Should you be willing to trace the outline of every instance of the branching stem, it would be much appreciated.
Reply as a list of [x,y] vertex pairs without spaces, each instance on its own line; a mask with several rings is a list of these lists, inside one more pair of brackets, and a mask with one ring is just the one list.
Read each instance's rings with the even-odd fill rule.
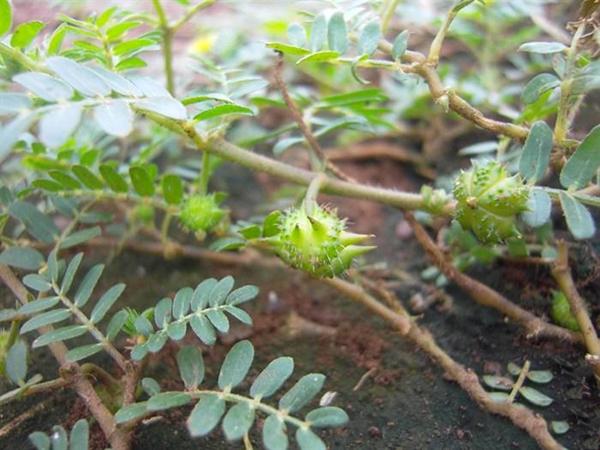
[[[460,385],[479,406],[485,410],[508,418],[518,427],[526,431],[544,450],[559,450],[563,448],[551,435],[544,419],[527,408],[507,403],[500,403],[493,400],[481,385],[476,374],[457,362],[441,348],[437,344],[433,336],[425,329],[419,326],[404,313],[402,308],[392,310],[383,305],[355,284],[338,279],[324,281],[338,290],[343,294],[362,304],[391,324],[405,337],[435,361],[445,372],[448,377]],[[381,315],[378,311],[385,312]]]
[[[130,446],[130,435],[117,427],[114,418],[110,412],[102,402],[92,386],[81,371],[80,366],[67,360],[67,349],[63,342],[60,341],[49,344],[49,348],[54,357],[69,375],[67,379],[69,383],[84,401],[91,413],[97,421],[114,450],[129,450]],[[31,297],[27,290],[7,265],[0,265],[0,278],[4,283],[14,294],[21,303],[25,304],[29,302]],[[42,334],[49,332],[53,327],[41,327],[38,331]]]
[[581,342],[581,335],[544,321],[528,311],[515,304],[493,289],[461,272],[448,261],[444,254],[410,212],[405,212],[405,218],[412,227],[416,238],[432,261],[445,276],[456,283],[460,288],[466,292],[479,304],[496,309],[526,329],[529,337],[551,337],[570,342]]
[[435,67],[439,60],[442,46],[449,28],[459,11],[473,2],[475,0],[457,0],[446,16],[443,23],[431,44],[429,54],[427,58],[427,62]]

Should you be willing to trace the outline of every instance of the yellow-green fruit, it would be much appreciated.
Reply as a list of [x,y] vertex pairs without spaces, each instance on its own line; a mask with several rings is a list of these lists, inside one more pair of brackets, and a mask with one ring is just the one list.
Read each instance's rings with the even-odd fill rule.
[[187,198],[184,203],[179,214],[179,218],[184,227],[191,231],[198,232],[204,232],[209,231],[219,224],[226,214],[225,210],[220,207],[213,193],[208,195],[195,195]]
[[565,295],[559,291],[554,291],[551,309],[551,315],[554,322],[563,327],[573,331],[579,331],[580,329],[577,320],[571,310],[570,305]]
[[309,273],[317,277],[332,277],[340,274],[349,268],[354,258],[371,250],[376,247],[357,245],[367,240],[370,236],[347,232],[345,220],[338,217],[335,211],[331,211],[314,204],[309,214],[304,207],[291,209],[282,214],[278,226],[279,232],[265,240],[279,257],[291,266]]
[[523,183],[519,176],[508,176],[505,168],[496,161],[491,161],[484,166],[474,165],[471,170],[462,172],[456,179],[454,189],[454,195],[457,201],[455,217],[464,229],[471,230],[482,243],[491,244],[502,242],[509,238],[521,236],[516,226],[516,216],[526,210],[529,190]]

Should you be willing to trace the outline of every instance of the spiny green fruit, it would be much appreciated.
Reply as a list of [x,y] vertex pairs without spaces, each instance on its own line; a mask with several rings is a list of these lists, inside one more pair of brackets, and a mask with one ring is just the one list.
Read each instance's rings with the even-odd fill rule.
[[324,209],[315,203],[308,214],[304,207],[289,209],[280,216],[278,225],[279,233],[264,239],[281,259],[291,266],[309,273],[317,277],[333,277],[340,274],[349,268],[354,258],[375,248],[374,246],[357,245],[367,240],[371,236],[347,232],[345,220],[338,217],[336,211]]
[[579,325],[577,320],[573,314],[566,296],[561,291],[554,291],[551,309],[551,315],[554,322],[563,327],[573,331],[580,331]]
[[462,172],[456,179],[454,189],[454,195],[457,201],[455,217],[464,229],[472,230],[480,241],[487,244],[494,244],[502,242],[511,237],[521,237],[516,225],[516,216],[526,210],[529,190],[519,176],[508,176],[506,169],[496,161],[492,161],[483,166],[475,164],[471,170]]
[[214,194],[206,195],[194,195],[187,198],[184,202],[179,214],[179,218],[184,227],[191,231],[203,234],[215,228],[226,215],[226,211],[219,206],[219,202],[216,199]]

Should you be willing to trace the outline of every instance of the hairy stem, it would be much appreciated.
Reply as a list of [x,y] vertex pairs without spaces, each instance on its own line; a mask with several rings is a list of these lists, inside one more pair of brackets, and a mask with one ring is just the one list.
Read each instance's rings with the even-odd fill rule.
[[275,67],[274,74],[274,79],[277,86],[280,91],[292,117],[300,130],[309,146],[309,155],[311,166],[314,171],[323,171],[327,168],[338,177],[347,181],[353,181],[341,169],[330,161],[328,159],[317,139],[310,127],[306,122],[300,109],[294,101],[288,90],[282,75],[284,62],[283,55],[279,54]]
[[173,30],[170,25],[162,4],[160,0],[152,0],[153,5],[158,17],[162,36],[163,59],[167,90],[173,95],[175,94],[175,90],[173,66],[173,53],[172,48],[173,34]]

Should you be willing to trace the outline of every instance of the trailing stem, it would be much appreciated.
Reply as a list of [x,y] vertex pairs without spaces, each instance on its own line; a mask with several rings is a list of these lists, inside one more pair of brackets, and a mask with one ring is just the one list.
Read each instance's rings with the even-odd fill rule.
[[527,337],[551,337],[570,342],[581,342],[581,335],[570,331],[564,328],[548,323],[526,310],[513,303],[493,289],[461,272],[448,261],[444,254],[410,212],[405,212],[405,218],[412,227],[416,238],[429,256],[432,261],[445,276],[456,283],[460,288],[466,292],[478,303],[495,309],[525,328],[528,333]]
[[447,376],[458,384],[482,409],[508,418],[518,427],[526,431],[544,450],[559,450],[563,448],[551,435],[544,419],[526,407],[494,401],[480,384],[477,375],[457,362],[436,344],[434,337],[426,329],[421,327],[408,317],[402,306],[398,303],[399,307],[394,310],[385,306],[361,288],[352,283],[335,278],[323,281],[351,299],[362,304],[388,322],[399,331],[401,335],[409,340],[430,357],[444,370]]

